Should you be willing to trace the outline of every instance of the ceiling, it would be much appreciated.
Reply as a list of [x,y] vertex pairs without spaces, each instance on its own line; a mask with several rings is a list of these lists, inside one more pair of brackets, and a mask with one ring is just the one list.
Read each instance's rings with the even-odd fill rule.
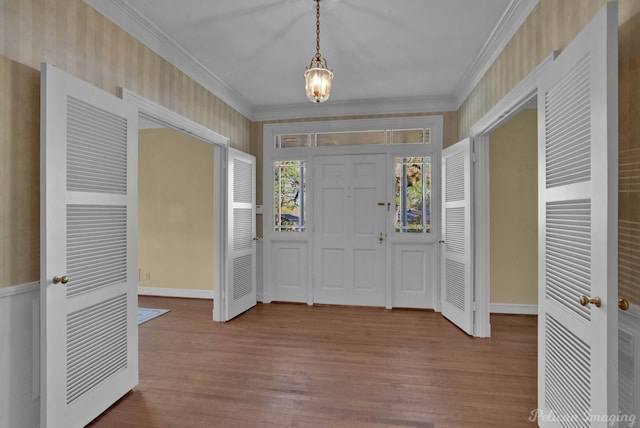
[[321,53],[335,73],[332,91],[329,101],[320,105],[311,104],[305,97],[303,74],[315,52],[315,2],[310,0],[84,0],[89,4],[252,120],[331,115],[441,111],[456,110],[537,2],[531,0],[321,0]]

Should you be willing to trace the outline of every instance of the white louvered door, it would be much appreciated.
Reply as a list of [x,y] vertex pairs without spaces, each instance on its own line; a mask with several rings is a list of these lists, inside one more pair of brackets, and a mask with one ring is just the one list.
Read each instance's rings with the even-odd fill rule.
[[442,301],[442,314],[468,334],[473,334],[473,303],[471,223],[471,140],[467,138],[443,150],[442,155],[442,211],[442,260],[441,279]]
[[[618,414],[617,365],[618,338],[617,325],[617,102],[617,3],[608,3],[593,19],[550,66],[541,78],[538,91],[539,127],[538,159],[539,163],[539,289],[538,406],[543,417],[539,418],[540,426],[595,427],[611,426],[605,416]],[[600,299],[601,305],[580,303],[582,297],[589,299]]]
[[229,320],[256,305],[257,301],[256,278],[256,243],[254,239],[256,235],[255,212],[255,157],[233,149],[229,149],[227,167],[228,216],[227,247],[228,257],[227,278],[225,294],[226,310],[225,320]]
[[83,427],[135,386],[138,382],[137,299],[137,110],[120,99],[98,89],[48,64],[43,64],[41,71],[42,105],[41,114],[41,427]]

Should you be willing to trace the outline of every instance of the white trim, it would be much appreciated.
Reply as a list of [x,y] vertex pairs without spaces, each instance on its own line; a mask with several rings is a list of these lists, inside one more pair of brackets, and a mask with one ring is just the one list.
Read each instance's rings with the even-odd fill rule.
[[[223,136],[152,101],[125,88],[120,88],[121,98],[137,106],[140,116],[161,123],[167,127],[189,135],[213,146],[214,184],[214,252],[215,256],[213,261],[214,269],[213,299],[219,302],[223,301],[223,288],[227,281],[226,266],[226,231],[227,227],[226,206],[226,165],[229,147],[229,138]],[[212,317],[214,321],[223,321],[221,308],[223,304],[213,305]]]
[[557,56],[558,52],[554,51],[539,64],[503,98],[499,101],[477,122],[471,127],[471,135],[474,140],[475,166],[474,178],[475,198],[474,210],[475,222],[475,290],[477,309],[475,316],[475,328],[474,335],[478,337],[490,337],[491,332],[490,323],[490,209],[489,205],[490,197],[489,166],[489,133],[510,119],[537,95],[538,81],[541,75]]
[[235,89],[228,85],[187,50],[145,17],[125,0],[83,0],[88,4],[153,51],[200,84],[220,99],[252,121],[261,121],[300,118],[378,114],[397,114],[437,112],[458,110],[468,96],[540,0],[512,0],[481,49],[467,69],[452,95],[431,96],[397,99],[381,99],[334,102],[324,105],[315,105],[310,103],[290,105],[255,106]]
[[320,104],[307,103],[276,106],[261,106],[254,109],[252,120],[259,121],[290,119],[365,115],[386,114],[403,114],[457,111],[458,106],[453,96],[442,96],[428,96],[397,99],[377,99],[346,101],[337,101]]
[[516,113],[522,109],[532,98],[536,96],[539,78],[550,63],[554,61],[558,54],[558,51],[554,51],[544,59],[521,81],[499,101],[479,120],[471,127],[471,137],[488,134],[512,117]]
[[[421,146],[427,149],[433,147],[442,148],[443,115],[425,115],[419,116],[355,119],[298,122],[265,124],[263,128],[263,149],[265,154],[278,153],[286,153],[290,150],[295,150],[299,148],[285,149],[272,149],[273,136],[278,134],[297,133],[340,132],[351,132],[392,129],[405,129],[425,127],[431,127],[432,137],[432,143]],[[373,146],[359,146],[361,147],[376,148],[385,147],[383,144]],[[359,147],[357,146],[343,146],[347,147]]]
[[253,105],[236,90],[223,81],[183,47],[145,17],[125,0],[85,0],[85,2],[153,51],[193,79],[230,106],[245,116],[250,118],[252,113]]
[[25,293],[30,293],[39,289],[39,285],[40,285],[38,281],[32,282],[13,286],[5,287],[0,288],[0,299],[9,297]]
[[491,303],[490,308],[490,313],[505,314],[538,315],[538,305],[526,304],[515,304],[495,303]]
[[154,287],[142,287],[138,286],[138,295],[151,296],[171,297],[205,299],[214,299],[214,290],[181,289],[168,288]]
[[[474,337],[491,337],[490,312],[490,209],[490,188],[489,184],[490,178],[489,151],[488,136],[473,138],[474,164],[473,170],[474,202],[473,207],[474,251],[474,289],[476,301],[476,309],[474,323]],[[486,292],[479,292],[479,290],[486,290]]]
[[458,108],[459,108],[479,82],[510,40],[538,3],[540,0],[512,0],[489,37],[465,72],[454,92]]
[[209,129],[202,125],[176,113],[136,93],[125,88],[120,88],[120,95],[122,99],[134,105],[138,108],[140,115],[144,118],[176,130],[205,142],[214,144],[225,147],[229,147],[229,138]]
[[[336,120],[327,120],[303,122],[273,123],[265,124],[263,128],[263,165],[270,165],[275,160],[294,159],[308,162],[306,171],[309,177],[313,177],[313,159],[315,155],[334,154],[386,154],[390,156],[396,153],[413,153],[417,156],[432,156],[432,190],[432,208],[441,204],[440,194],[439,171],[441,161],[440,157],[443,143],[443,115],[422,115],[414,116]],[[275,149],[273,143],[275,135],[284,134],[331,132],[352,132],[378,130],[427,128],[431,128],[432,140],[430,144],[415,144],[409,145],[395,144],[350,146],[334,147],[301,147],[281,149]],[[313,276],[314,265],[313,242],[314,226],[312,217],[306,216],[309,221],[304,231],[293,234],[274,232],[270,217],[267,213],[273,212],[273,200],[266,197],[263,201],[263,256],[262,260],[263,272],[262,303],[270,303],[274,295],[274,287],[272,271],[272,244],[291,240],[308,245],[307,272],[308,287],[307,292],[307,304],[312,306],[314,289]],[[263,195],[273,194],[272,169],[263,168]],[[432,220],[432,233],[428,236],[426,244],[432,245],[440,238],[439,216]],[[398,243],[401,239],[388,232],[389,252],[387,256],[391,255],[391,245]],[[313,213],[313,198],[309,198],[306,208],[308,213]],[[307,193],[313,195],[313,180],[307,180]],[[388,290],[386,290],[386,305],[390,305],[392,300]],[[387,281],[390,281],[391,270],[387,264]],[[412,236],[404,238],[418,238]]]

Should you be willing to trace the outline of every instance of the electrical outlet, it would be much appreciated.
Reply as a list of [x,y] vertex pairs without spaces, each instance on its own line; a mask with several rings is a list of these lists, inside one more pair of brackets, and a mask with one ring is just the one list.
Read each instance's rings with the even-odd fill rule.
[[145,280],[150,280],[151,276],[150,272],[146,272],[145,275]]

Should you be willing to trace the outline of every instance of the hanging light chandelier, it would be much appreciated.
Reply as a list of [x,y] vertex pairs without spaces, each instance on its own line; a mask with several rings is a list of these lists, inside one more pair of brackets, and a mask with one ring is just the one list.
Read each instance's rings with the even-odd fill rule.
[[320,54],[320,0],[316,0],[316,53],[304,74],[305,80],[305,86],[306,94],[309,100],[316,103],[321,103],[327,100],[330,94],[333,75],[332,71],[328,69],[326,61]]

